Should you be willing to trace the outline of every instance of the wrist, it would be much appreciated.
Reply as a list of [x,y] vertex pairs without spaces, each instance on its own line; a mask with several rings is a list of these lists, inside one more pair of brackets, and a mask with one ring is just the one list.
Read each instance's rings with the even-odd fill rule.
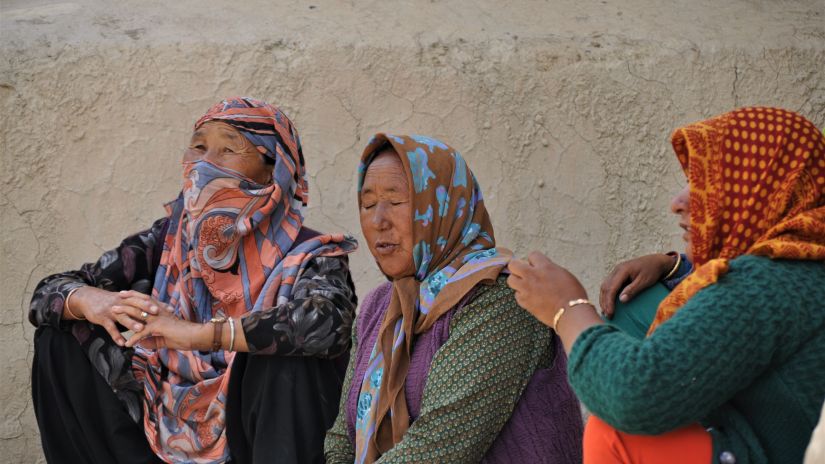
[[82,302],[83,295],[87,286],[82,285],[73,288],[68,292],[65,298],[63,308],[63,319],[82,320],[86,320],[87,318],[85,314],[85,304],[77,304]]
[[554,331],[558,332],[559,322],[568,311],[576,309],[581,306],[585,306],[596,310],[596,306],[592,302],[587,299],[585,294],[584,297],[567,300],[564,304],[559,306],[553,318],[553,322],[552,327]]
[[662,272],[660,275],[660,280],[667,280],[671,278],[677,274],[681,263],[681,254],[675,251],[671,251],[664,254],[667,259],[664,260],[662,268]]
[[193,324],[195,332],[192,338],[193,343],[192,350],[203,351],[211,351],[213,340],[213,323],[208,323],[204,324]]

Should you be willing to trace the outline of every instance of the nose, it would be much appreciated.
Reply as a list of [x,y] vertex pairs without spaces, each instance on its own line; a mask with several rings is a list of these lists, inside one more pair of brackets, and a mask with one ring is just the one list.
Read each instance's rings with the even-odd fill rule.
[[685,186],[677,195],[672,198],[670,205],[671,211],[675,214],[681,215],[687,213],[689,208],[689,186]]
[[372,220],[373,225],[379,230],[386,230],[391,226],[391,222],[389,218],[388,209],[388,205],[384,201],[380,201],[374,206],[375,211]]

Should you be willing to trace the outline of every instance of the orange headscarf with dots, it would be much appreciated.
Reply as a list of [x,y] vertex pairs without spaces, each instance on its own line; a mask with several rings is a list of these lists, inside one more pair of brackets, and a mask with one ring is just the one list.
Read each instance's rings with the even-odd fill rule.
[[660,305],[649,333],[672,316],[698,291],[717,282],[729,270],[729,261],[743,254],[757,255],[780,259],[825,260],[825,136],[809,121],[796,113],[776,108],[751,107],[737,110],[678,129],[672,134],[672,144],[689,182],[690,231],[695,271],[677,286]]

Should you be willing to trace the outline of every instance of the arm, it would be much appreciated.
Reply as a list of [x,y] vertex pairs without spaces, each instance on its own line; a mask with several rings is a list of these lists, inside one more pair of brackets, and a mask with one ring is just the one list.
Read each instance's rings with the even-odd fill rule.
[[[661,254],[651,254],[642,256],[617,264],[608,276],[603,281],[600,288],[599,305],[606,316],[612,317],[615,307],[615,302],[618,295],[621,302],[626,303],[633,299],[636,295],[660,281],[671,290],[692,271],[692,265],[684,254],[680,255],[679,260],[675,255]],[[672,271],[674,273],[666,280],[662,279]],[[674,268],[678,261],[678,269]]]
[[338,415],[332,427],[327,431],[324,445],[326,464],[352,464],[355,459],[355,451],[353,443],[350,440],[347,424],[346,408],[354,374],[358,349],[357,332],[354,322],[352,330],[352,340],[349,361],[343,384],[339,406]]
[[[293,287],[293,299],[280,305],[234,318],[235,332],[234,351],[265,355],[278,355],[334,357],[344,353],[348,348],[354,309],[357,303],[346,256],[316,257],[307,266]],[[129,306],[119,306],[114,310],[137,317],[140,311],[162,308],[160,316],[146,319],[146,329],[132,336],[125,346],[130,347],[140,344],[147,348],[155,349],[161,347],[188,350],[211,350],[215,330],[212,324],[204,324],[182,320],[173,316],[171,308],[145,295],[127,292]],[[225,322],[221,327],[221,349],[229,349],[232,337],[232,326]]]
[[518,308],[511,290],[505,287],[501,278],[496,286],[481,288],[481,293],[454,316],[449,338],[439,350],[433,360],[427,379],[420,415],[408,430],[401,441],[378,460],[382,463],[479,462],[511,415],[522,392],[535,370],[543,363],[549,363],[551,332]]
[[258,312],[247,313],[240,320],[243,330],[237,332],[236,347],[238,351],[248,351],[256,354],[331,357],[335,357],[346,352],[350,344],[351,328],[357,302],[346,256],[318,257],[312,260],[294,286],[293,299],[280,305]]
[[95,322],[102,320],[86,314],[94,310],[98,312],[105,306],[107,310],[114,303],[115,291],[133,289],[145,293],[151,291],[155,272],[160,258],[159,247],[167,220],[166,217],[155,222],[152,227],[124,239],[118,247],[105,253],[95,263],[86,263],[78,270],[51,275],[42,280],[35,289],[30,306],[29,319],[34,326],[46,325],[61,327],[61,320],[76,319],[70,314],[64,313],[65,299],[73,289],[83,287],[72,294],[70,311],[75,315],[88,318]]
[[[738,273],[733,269],[716,284],[701,291],[688,301],[680,311],[645,340],[637,340],[603,324],[585,330],[576,340],[570,356],[569,379],[581,401],[595,414],[618,429],[629,433],[658,434],[701,420],[752,382],[767,369],[783,342],[781,336],[785,333],[802,333],[790,328],[795,323],[791,309],[759,302],[794,301],[784,296],[765,293],[782,291],[753,285],[753,281],[770,281],[768,276],[753,280],[746,269],[740,268]],[[576,320],[561,318],[561,331],[574,330]]]

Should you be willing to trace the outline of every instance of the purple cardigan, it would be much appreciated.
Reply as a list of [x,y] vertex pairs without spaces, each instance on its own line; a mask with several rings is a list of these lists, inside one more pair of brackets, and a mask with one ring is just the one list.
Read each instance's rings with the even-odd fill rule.
[[[528,383],[511,416],[481,462],[488,463],[580,463],[582,459],[581,451],[582,419],[578,401],[567,381],[567,359],[559,338],[554,336],[555,360],[549,368],[537,370]],[[359,342],[355,356],[355,369],[346,404],[346,416],[350,441],[355,442],[355,420],[360,387],[380,326],[390,302],[392,285],[388,282],[377,287],[364,298],[356,323],[357,337]],[[450,323],[455,312],[461,309],[471,297],[461,302],[438,320],[430,330],[417,336],[412,351],[409,371],[405,386],[405,395],[412,422],[419,416],[425,384],[433,357],[450,335]]]

